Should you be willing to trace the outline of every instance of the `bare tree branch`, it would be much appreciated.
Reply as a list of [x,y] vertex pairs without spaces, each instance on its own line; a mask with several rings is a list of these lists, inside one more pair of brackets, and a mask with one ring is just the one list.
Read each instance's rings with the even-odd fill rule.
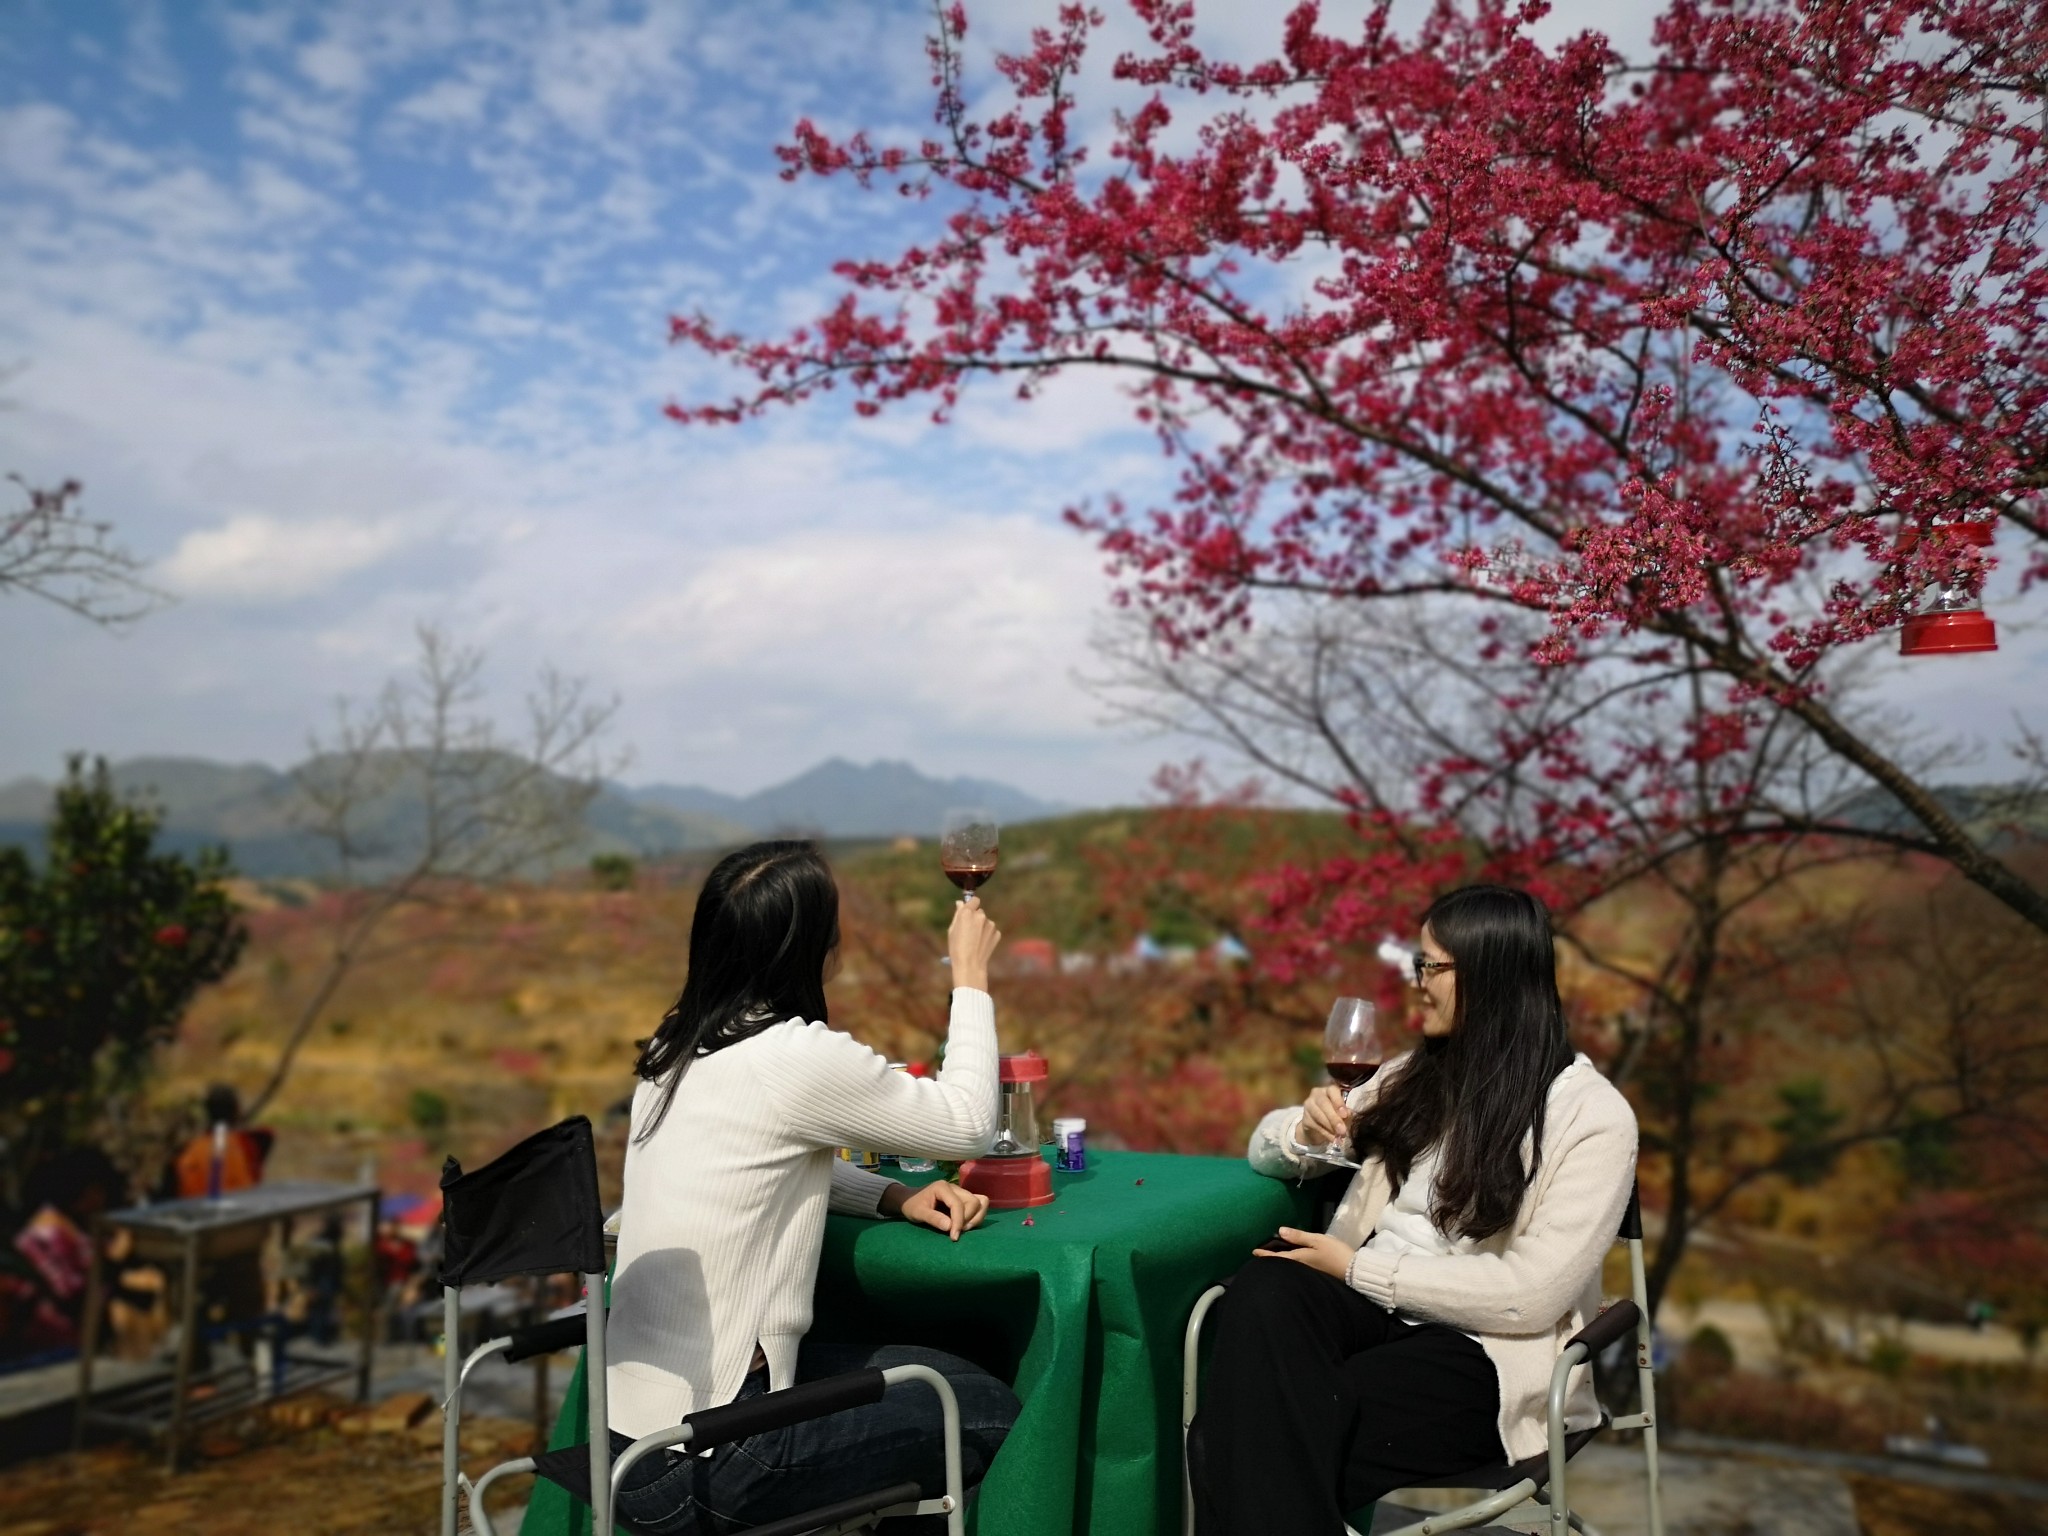
[[7,476],[26,499],[26,504],[0,515],[0,595],[16,592],[44,599],[93,622],[114,628],[131,623],[168,601],[167,595],[142,580],[143,563],[114,540],[112,524],[89,519],[80,511],[81,483],[70,479],[53,489],[33,487],[16,474]]
[[295,776],[301,824],[332,849],[341,895],[325,966],[295,1019],[270,1076],[246,1110],[253,1117],[282,1089],[301,1047],[354,967],[381,954],[371,944],[397,910],[432,902],[441,890],[541,874],[585,838],[584,812],[601,787],[607,766],[598,744],[616,709],[616,701],[591,699],[584,684],[547,669],[527,699],[523,732],[508,738],[483,709],[481,651],[457,644],[435,626],[419,627],[420,656],[411,676],[391,681],[367,710],[339,703],[333,737],[314,740],[311,757]]

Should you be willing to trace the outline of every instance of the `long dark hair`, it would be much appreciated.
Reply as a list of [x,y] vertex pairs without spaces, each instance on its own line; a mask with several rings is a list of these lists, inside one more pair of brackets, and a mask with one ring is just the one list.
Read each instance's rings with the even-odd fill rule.
[[839,940],[837,887],[828,866],[810,842],[766,840],[728,854],[712,869],[699,893],[690,931],[687,977],[680,994],[638,1056],[635,1075],[651,1081],[666,1079],[659,1105],[635,1139],[645,1141],[665,1118],[682,1076],[693,1059],[745,1039],[769,1025],[796,1017],[828,1023],[823,968]]
[[[1454,889],[1431,904],[1420,922],[1454,962],[1455,995],[1451,1033],[1426,1040],[1354,1125],[1354,1157],[1380,1156],[1397,1192],[1419,1155],[1441,1144],[1430,1217],[1440,1232],[1479,1240],[1494,1235],[1513,1223],[1540,1161],[1546,1098],[1553,1079],[1574,1059],[1556,981],[1552,929],[1544,903],[1524,891],[1490,884]],[[1525,1168],[1520,1150],[1525,1135],[1531,1137],[1532,1153]]]

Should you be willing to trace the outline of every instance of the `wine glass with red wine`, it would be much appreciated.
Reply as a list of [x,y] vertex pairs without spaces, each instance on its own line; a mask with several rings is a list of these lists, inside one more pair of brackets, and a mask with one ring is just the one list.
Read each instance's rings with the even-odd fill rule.
[[995,816],[986,810],[971,808],[949,811],[945,815],[940,843],[940,862],[943,873],[971,899],[975,899],[975,892],[993,876],[999,859],[999,829]]
[[[1369,1080],[1382,1064],[1385,1052],[1377,1031],[1375,1007],[1370,1001],[1354,997],[1338,997],[1328,1015],[1324,1043],[1324,1064],[1331,1078],[1344,1095]],[[1342,1142],[1333,1141],[1323,1155],[1330,1161],[1351,1162]]]

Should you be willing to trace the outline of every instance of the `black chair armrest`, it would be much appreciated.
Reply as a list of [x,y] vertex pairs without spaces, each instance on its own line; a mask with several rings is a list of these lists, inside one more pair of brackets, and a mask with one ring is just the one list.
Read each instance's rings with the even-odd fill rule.
[[509,1362],[516,1362],[541,1354],[550,1354],[575,1347],[587,1341],[587,1319],[584,1311],[511,1330],[508,1336],[512,1340],[503,1357]]
[[904,1483],[814,1509],[764,1525],[746,1528],[739,1536],[797,1536],[823,1528],[828,1528],[892,1506],[920,1502],[924,1496],[921,1486],[915,1483]]
[[1568,1341],[1566,1348],[1574,1344],[1585,1344],[1589,1357],[1597,1356],[1617,1340],[1633,1333],[1640,1320],[1640,1312],[1633,1299],[1624,1299],[1607,1308]]
[[693,1431],[687,1447],[693,1452],[880,1400],[887,1388],[881,1368],[867,1368],[689,1414],[683,1420]]

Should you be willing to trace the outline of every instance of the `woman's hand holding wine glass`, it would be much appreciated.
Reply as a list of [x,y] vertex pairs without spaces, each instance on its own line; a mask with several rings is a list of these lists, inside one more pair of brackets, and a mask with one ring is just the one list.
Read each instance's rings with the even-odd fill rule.
[[965,900],[957,904],[948,932],[948,946],[953,986],[988,991],[989,960],[1001,939],[1001,933],[978,902]]
[[1340,1144],[1349,1133],[1349,1113],[1342,1090],[1330,1083],[1313,1088],[1305,1101],[1300,1136],[1304,1145]]
[[1347,1152],[1351,1116],[1345,1100],[1350,1090],[1371,1079],[1385,1056],[1377,1031],[1374,1004],[1356,997],[1337,998],[1327,1019],[1323,1059],[1333,1082],[1312,1092],[1303,1107],[1302,1134],[1304,1147],[1323,1144],[1313,1155],[1325,1162],[1357,1168]]
[[[943,962],[952,968],[952,985],[987,991],[988,982],[987,962],[1001,935],[981,912],[975,890],[993,876],[999,859],[999,830],[994,814],[981,809],[949,810],[944,817],[940,842],[940,863],[943,874],[965,893],[955,912],[948,936],[949,954]],[[976,921],[966,921],[970,913]]]

